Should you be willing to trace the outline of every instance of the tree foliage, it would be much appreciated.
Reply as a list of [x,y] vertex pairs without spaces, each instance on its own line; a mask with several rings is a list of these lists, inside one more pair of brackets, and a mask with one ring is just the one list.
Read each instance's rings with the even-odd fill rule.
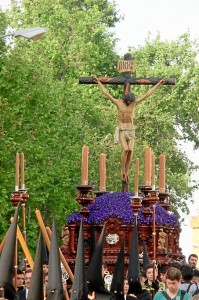
[[[0,176],[0,203],[6,208],[1,213],[1,227],[6,229],[12,209],[9,199],[14,186],[15,152],[25,152],[25,178],[30,197],[27,202],[27,225],[28,239],[32,241],[31,247],[34,248],[35,234],[38,228],[35,216],[35,209],[39,208],[47,226],[51,225],[52,215],[54,215],[60,231],[69,212],[79,209],[76,199],[76,186],[81,183],[81,150],[83,145],[88,145],[90,150],[89,163],[89,182],[95,186],[95,190],[99,190],[99,154],[103,152],[107,154],[107,191],[121,191],[120,172],[120,147],[113,144],[113,135],[117,113],[116,109],[100,92],[97,86],[89,85],[80,85],[78,81],[80,76],[119,76],[116,68],[119,57],[115,51],[115,36],[108,31],[119,19],[114,5],[105,0],[101,1],[93,0],[34,0],[23,0],[20,5],[12,1],[12,9],[6,14],[12,28],[47,27],[47,32],[44,39],[35,42],[22,39],[15,40],[4,48],[1,56],[0,109],[0,133],[1,137],[0,150],[1,171]],[[173,200],[174,206],[186,207],[186,200],[190,198],[194,187],[190,180],[190,176],[194,167],[188,159],[178,148],[178,142],[182,140],[194,141],[196,149],[199,142],[197,134],[198,130],[198,64],[197,57],[198,45],[191,40],[187,32],[176,41],[169,42],[161,41],[160,36],[153,40],[147,39],[142,47],[129,49],[137,63],[136,77],[176,77],[177,85],[160,87],[156,93],[137,108],[136,115],[136,142],[134,150],[134,159],[138,156],[141,160],[140,171],[140,183],[143,183],[143,168],[144,146],[150,145],[155,153],[157,166],[159,154],[164,153],[167,158],[167,188],[174,195]],[[123,87],[107,87],[115,97],[121,98]],[[149,87],[133,86],[134,93],[140,97]],[[133,190],[134,170],[134,160],[131,172],[130,190]]]

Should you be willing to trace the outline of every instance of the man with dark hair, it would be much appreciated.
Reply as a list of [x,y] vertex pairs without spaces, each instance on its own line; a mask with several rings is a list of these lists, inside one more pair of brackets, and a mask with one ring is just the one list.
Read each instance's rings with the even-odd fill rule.
[[191,299],[191,294],[185,292],[180,290],[180,285],[182,276],[180,270],[174,267],[171,267],[167,270],[166,275],[166,284],[167,288],[165,290],[157,292],[155,295],[154,300],[178,300],[183,300],[181,299],[187,300]]
[[[135,294],[135,292],[138,290],[136,289],[137,290],[133,289],[131,290],[131,294],[129,294],[129,284],[128,279],[124,279],[123,292],[123,299],[126,300],[138,300],[138,299]],[[146,298],[145,300],[147,300]]]
[[158,272],[157,267],[152,264],[150,264],[146,266],[146,274],[147,280],[144,282],[143,287],[144,288],[148,290],[149,290],[152,295],[153,296],[159,289],[159,281],[157,279]]
[[181,262],[177,261],[173,261],[170,265],[170,267],[173,267],[178,269],[181,270],[182,264]]
[[166,273],[169,267],[170,266],[162,266],[159,270],[159,277],[160,283],[159,285],[162,291],[163,290],[166,288]]
[[43,260],[43,272],[48,273],[49,271],[49,269],[48,260]]
[[184,264],[181,269],[182,277],[182,281],[180,287],[180,289],[190,293],[192,296],[199,292],[198,285],[197,283],[193,281],[193,271],[192,266],[188,264]]
[[196,268],[198,260],[198,255],[194,254],[190,254],[188,258],[188,265],[189,263],[192,267],[194,273],[193,276],[198,276],[199,278],[199,271],[197,267]]
[[169,268],[169,266],[165,265],[167,266],[164,266],[160,267],[159,272],[159,277],[162,282],[166,282],[166,273]]
[[124,300],[127,300],[127,297],[129,289],[129,284],[127,279],[124,279],[124,284],[123,288]]
[[140,273],[140,280],[141,284],[145,284],[143,283],[147,280],[146,273],[144,270],[141,270]]
[[188,258],[188,263],[192,265],[192,263],[195,267],[197,265],[198,257],[198,255],[196,254],[190,254]]
[[17,272],[16,277],[15,279],[15,271],[14,274],[13,281],[13,285],[16,286],[16,290],[19,291],[24,289],[24,273],[21,269],[17,268]]
[[113,97],[104,86],[97,77],[92,77],[98,85],[100,89],[108,99],[116,105],[118,110],[118,129],[117,131],[119,136],[119,140],[122,147],[122,158],[121,160],[122,164],[121,177],[121,181],[128,182],[129,178],[129,170],[130,164],[132,160],[134,143],[135,137],[135,130],[134,126],[135,110],[137,105],[150,96],[156,91],[159,86],[165,83],[164,79],[160,80],[157,84],[148,90],[144,95],[137,99],[135,99],[135,95],[130,92],[123,96],[122,101]]

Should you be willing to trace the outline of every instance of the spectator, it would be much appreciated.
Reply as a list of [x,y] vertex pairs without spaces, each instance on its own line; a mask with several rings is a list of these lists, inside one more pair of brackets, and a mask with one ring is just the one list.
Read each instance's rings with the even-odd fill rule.
[[15,279],[15,271],[14,274],[13,280],[13,284],[16,288],[16,291],[19,291],[24,289],[24,273],[21,269],[17,269],[17,275]]
[[173,261],[170,265],[170,267],[174,267],[180,270],[181,270],[182,264],[181,262],[177,261]]
[[190,264],[192,266],[194,274],[192,275],[194,276],[198,276],[199,278],[199,269],[196,267],[198,262],[198,256],[195,254],[190,254],[188,258],[188,264]]
[[43,272],[48,273],[49,269],[48,262],[49,261],[45,260],[43,262]]
[[20,291],[17,293],[19,298],[19,300],[26,300],[28,296],[28,292],[30,287],[30,282],[32,274],[32,269],[27,269],[25,272],[25,288],[21,291]]
[[124,296],[124,300],[126,300],[129,288],[129,284],[127,279],[124,279],[124,290],[123,288]]
[[152,296],[159,290],[159,281],[157,280],[158,270],[157,272],[157,267],[151,264],[146,267],[146,274],[147,280],[144,282],[143,287],[145,289],[149,290]]
[[147,280],[146,273],[146,272],[142,270],[140,274],[140,280],[141,284],[145,284],[143,283]]
[[181,299],[187,300],[191,299],[191,295],[181,290],[180,289],[181,277],[182,279],[181,271],[178,269],[174,267],[170,267],[167,271],[166,276],[166,283],[167,287],[165,290],[157,292],[154,297],[154,300],[158,300],[173,299]]
[[124,300],[136,300],[137,299],[135,295],[133,294],[128,294],[129,290],[129,284],[127,279],[125,279],[124,282],[124,291],[123,289],[124,295]]
[[164,290],[166,287],[166,273],[169,267],[170,266],[164,266],[160,268],[159,273],[159,282],[160,280],[159,286],[161,290]]
[[193,281],[193,270],[191,265],[187,264],[184,264],[181,269],[182,277],[182,281],[180,285],[180,289],[190,293],[192,296],[197,290],[198,292],[198,285],[197,283]]

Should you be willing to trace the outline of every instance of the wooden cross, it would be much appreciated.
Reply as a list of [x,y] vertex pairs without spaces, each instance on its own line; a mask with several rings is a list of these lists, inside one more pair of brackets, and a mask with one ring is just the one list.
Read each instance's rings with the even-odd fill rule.
[[[129,78],[121,77],[98,77],[100,81],[104,84],[125,85],[124,84],[128,83],[131,85],[156,85],[161,79],[165,79],[163,77],[159,78],[137,78],[133,77]],[[80,77],[79,79],[79,83],[82,84],[96,84],[92,77]],[[175,85],[176,83],[176,79],[174,78],[166,78],[165,81],[164,85]]]
[[[120,60],[118,63],[118,71],[122,73],[122,77],[98,77],[98,78],[102,84],[106,84],[123,85],[124,87],[124,95],[126,95],[129,91],[130,93],[131,85],[155,85],[163,79],[165,80],[164,85],[175,85],[176,83],[176,79],[174,78],[166,78],[168,79],[160,78],[137,78],[132,76],[132,73],[136,74],[135,73],[135,61],[133,61],[131,55],[128,53],[124,55],[124,60]],[[91,77],[80,77],[79,79],[79,83],[82,84],[97,84],[97,82]],[[128,182],[122,182],[123,184],[122,191],[128,191]]]

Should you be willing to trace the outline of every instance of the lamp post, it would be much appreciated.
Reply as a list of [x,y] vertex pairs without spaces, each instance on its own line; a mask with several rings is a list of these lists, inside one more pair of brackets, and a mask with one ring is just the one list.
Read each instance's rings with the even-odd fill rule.
[[36,28],[29,28],[15,31],[15,32],[3,35],[0,35],[0,37],[4,37],[3,38],[11,36],[18,37],[23,37],[29,39],[36,40],[42,38],[46,31],[46,29],[42,27],[38,27]]

